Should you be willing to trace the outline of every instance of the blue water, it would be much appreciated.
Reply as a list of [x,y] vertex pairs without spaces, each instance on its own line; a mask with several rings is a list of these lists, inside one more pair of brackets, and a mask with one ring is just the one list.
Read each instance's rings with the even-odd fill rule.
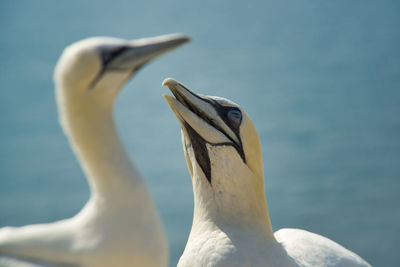
[[58,123],[52,79],[53,68],[63,48],[74,41],[91,36],[101,35],[125,38],[136,38],[176,32],[186,33],[193,38],[193,42],[147,66],[126,86],[117,101],[116,114],[118,128],[129,153],[148,184],[167,230],[171,249],[171,266],[175,265],[184,248],[191,224],[193,202],[191,184],[181,149],[179,125],[160,95],[168,91],[160,85],[165,77],[174,77],[200,93],[227,97],[240,104],[252,118],[259,131],[264,155],[267,199],[274,229],[285,227],[299,227],[327,236],[359,254],[374,266],[397,266],[399,261],[400,222],[400,5],[398,1],[346,0],[328,1],[311,0],[303,1],[163,1],[21,1],[1,0],[0,8],[0,226],[49,222],[72,216],[79,211],[88,198],[88,185]]

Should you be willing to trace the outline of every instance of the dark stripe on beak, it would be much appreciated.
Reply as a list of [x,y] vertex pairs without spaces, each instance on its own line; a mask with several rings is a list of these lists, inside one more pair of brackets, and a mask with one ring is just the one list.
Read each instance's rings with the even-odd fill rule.
[[[219,126],[205,113],[190,102],[186,100],[184,95],[182,95],[179,91],[174,88],[169,88],[176,99],[190,110],[201,118],[210,125],[225,135],[232,143],[228,145],[232,145],[238,152],[244,162],[246,163],[246,161],[239,132],[239,129],[234,127],[227,118],[226,111],[224,107],[214,100],[197,94],[193,92],[185,86],[179,82],[179,85],[192,95],[198,99],[205,102],[209,103],[216,111],[220,117],[225,123],[233,132],[236,136],[239,141],[239,143],[234,140]],[[218,144],[212,144],[215,145],[220,145]],[[227,145],[227,143],[222,144]]]

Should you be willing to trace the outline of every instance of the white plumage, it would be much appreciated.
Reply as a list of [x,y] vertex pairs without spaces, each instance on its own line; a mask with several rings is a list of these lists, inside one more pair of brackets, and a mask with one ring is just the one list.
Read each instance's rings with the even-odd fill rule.
[[371,266],[353,252],[324,237],[303,230],[293,229],[283,229],[273,233],[268,212],[264,190],[263,166],[261,149],[256,129],[248,116],[238,105],[224,98],[200,95],[196,94],[177,81],[169,78],[162,84],[168,86],[175,98],[165,94],[166,100],[178,119],[182,127],[182,141],[189,170],[192,177],[194,200],[194,214],[192,228],[184,251],[177,266],[274,266]]
[[370,266],[361,258],[359,256],[333,241],[320,235],[299,229],[281,229],[275,233],[275,237],[278,241],[285,249],[290,257],[294,259],[299,266]]
[[168,262],[168,247],[163,228],[148,191],[136,170],[131,163],[118,136],[113,119],[113,104],[119,90],[132,75],[142,66],[156,57],[188,41],[187,37],[180,35],[170,35],[132,41],[101,37],[87,39],[76,43],[66,48],[57,65],[55,73],[56,95],[59,111],[60,121],[73,149],[77,156],[88,179],[91,191],[90,199],[81,211],[72,218],[48,224],[29,225],[22,227],[3,227],[0,231],[0,264],[12,266],[53,266],[75,265],[80,266],[166,266]]

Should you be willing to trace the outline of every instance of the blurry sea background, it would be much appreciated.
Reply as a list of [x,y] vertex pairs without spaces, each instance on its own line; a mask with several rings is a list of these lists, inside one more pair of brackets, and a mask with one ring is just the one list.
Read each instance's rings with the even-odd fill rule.
[[400,261],[399,247],[400,237],[400,2],[364,0],[248,1],[209,0],[195,1],[123,1],[24,1],[1,0],[0,5],[0,226],[50,222],[73,216],[83,207],[89,195],[86,179],[60,127],[54,98],[53,69],[64,47],[78,40],[92,36],[110,36],[133,39],[177,32],[190,35],[192,42],[146,66],[125,87],[117,99],[115,115],[120,134],[131,157],[149,187],[165,226],[170,243],[170,265],[175,266],[184,248],[191,227],[193,203],[191,182],[181,148],[179,124],[161,96],[167,89],[160,86],[164,78],[173,77],[200,93],[226,97],[241,105],[255,123],[261,139],[265,166],[265,187],[272,223],[275,230],[285,227],[301,228],[329,237],[358,254],[375,266],[397,266]]

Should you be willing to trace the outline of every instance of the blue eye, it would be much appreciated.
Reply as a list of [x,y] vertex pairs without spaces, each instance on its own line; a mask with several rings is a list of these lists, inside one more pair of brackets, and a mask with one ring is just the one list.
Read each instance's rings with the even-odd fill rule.
[[228,118],[232,121],[237,122],[235,123],[239,123],[242,118],[242,115],[240,111],[236,109],[231,109],[228,113]]

